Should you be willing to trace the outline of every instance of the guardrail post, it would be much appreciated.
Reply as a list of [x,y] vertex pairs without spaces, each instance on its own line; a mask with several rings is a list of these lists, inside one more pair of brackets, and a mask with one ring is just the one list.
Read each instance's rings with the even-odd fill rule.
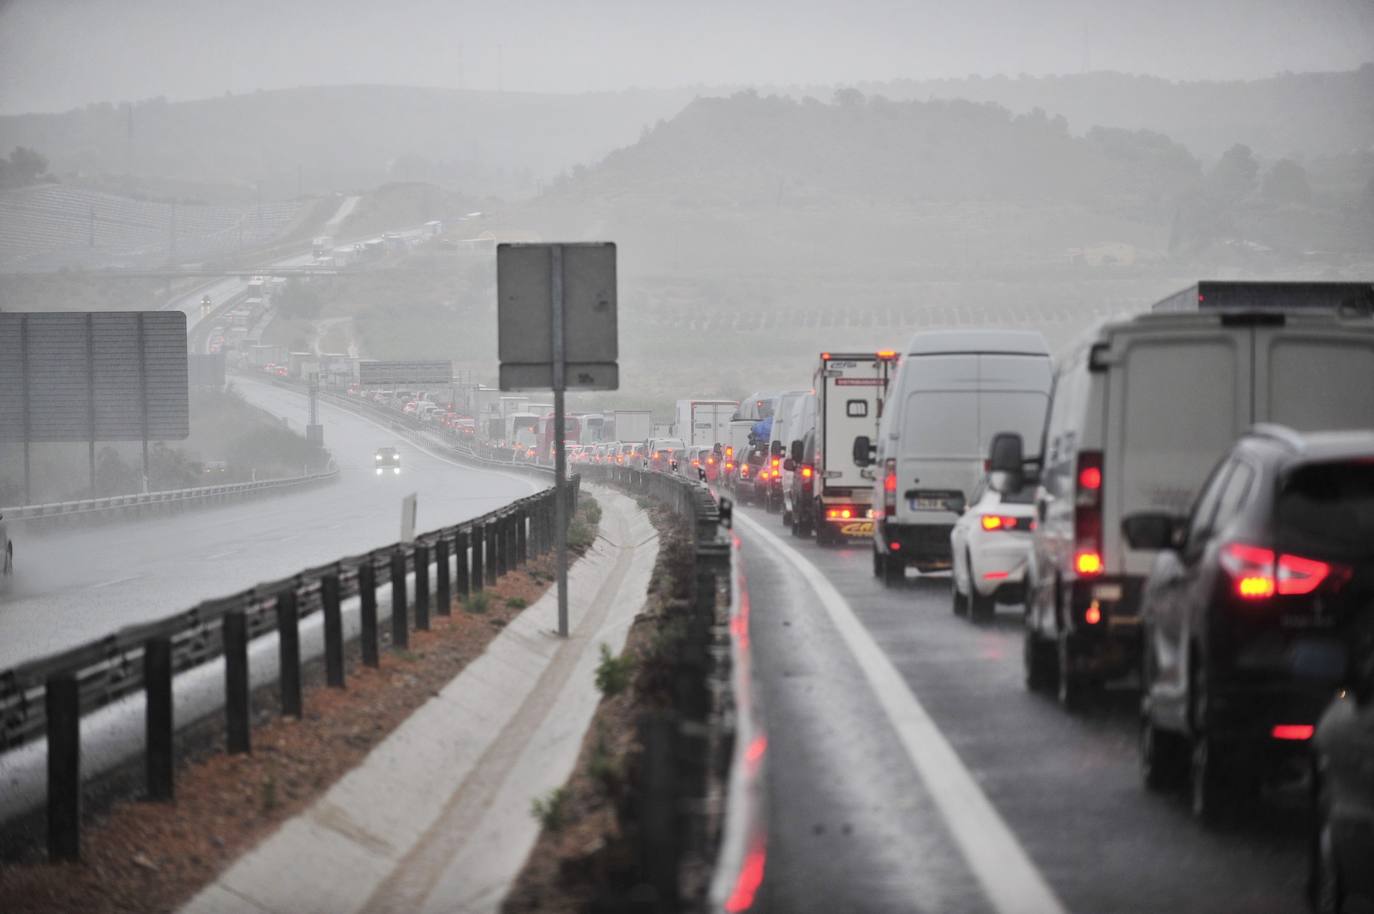
[[467,532],[459,531],[455,538],[455,579],[454,583],[456,594],[459,599],[466,600],[470,593],[469,562],[469,536]]
[[497,526],[494,521],[483,525],[486,553],[484,562],[485,578],[485,583],[495,585],[497,578]]
[[329,574],[321,577],[320,581],[325,644],[326,684],[334,688],[345,688],[345,672],[343,642],[343,630],[340,600],[340,589],[338,574]]
[[379,667],[379,654],[375,574],[372,556],[368,554],[359,565],[357,571],[360,602],[360,643],[362,664],[373,669]]
[[172,680],[173,676],[172,647],[170,637],[154,637],[145,642],[143,652],[143,671],[145,691],[145,764],[147,799],[158,801],[172,800],[174,796],[174,725]]
[[222,621],[222,635],[225,657],[226,752],[233,754],[251,752],[250,721],[250,697],[247,650],[247,624],[243,610],[234,610],[225,614]]
[[406,582],[406,557],[402,548],[398,547],[393,553],[390,561],[392,649],[403,649],[408,647],[408,620]]
[[641,796],[641,868],[654,892],[653,910],[666,912],[678,910],[678,892],[679,840],[675,762],[677,727],[672,716],[659,713],[648,718],[641,723],[641,737],[644,748],[643,766],[644,784]]
[[279,646],[279,680],[281,712],[283,716],[291,716],[299,719],[302,715],[302,701],[299,623],[297,609],[297,596],[293,587],[279,593],[276,602],[276,610]]
[[497,518],[495,522],[496,556],[496,574],[498,578],[505,576],[509,570],[510,564],[509,550],[510,516],[502,516]]
[[47,817],[49,858],[54,861],[75,861],[80,855],[81,784],[80,765],[80,711],[79,684],[74,672],[50,676],[45,682],[45,707],[47,722]]
[[516,564],[522,567],[527,563],[529,555],[528,538],[528,529],[529,512],[522,508],[516,515]]
[[471,589],[476,592],[481,592],[484,587],[486,577],[484,568],[485,524],[477,524],[472,529]]
[[430,595],[429,586],[429,570],[428,566],[429,554],[428,548],[422,544],[416,543],[413,549],[415,581],[415,626],[417,630],[426,630],[430,629],[429,616],[430,607],[429,602]]
[[450,616],[452,596],[450,584],[450,565],[448,540],[440,536],[435,545],[436,587],[436,611],[439,616]]

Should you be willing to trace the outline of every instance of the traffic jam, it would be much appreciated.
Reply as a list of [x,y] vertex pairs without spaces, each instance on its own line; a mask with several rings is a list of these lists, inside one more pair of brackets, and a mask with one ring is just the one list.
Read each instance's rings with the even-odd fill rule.
[[1374,890],[1374,500],[1374,325],[1370,287],[1355,284],[1199,283],[1135,316],[1104,321],[1059,354],[1037,332],[978,329],[920,331],[900,350],[821,352],[794,390],[754,392],[738,401],[679,401],[671,437],[571,445],[572,462],[627,463],[703,481],[718,494],[820,546],[871,550],[873,576],[895,590],[925,576],[947,580],[950,611],[978,627],[993,619],[999,606],[1022,613],[1024,685],[1074,713],[1123,688],[1138,696],[1138,776],[1145,791],[1178,793],[1197,822],[1215,827],[1236,809],[1287,789],[1311,799],[1309,887],[1318,910],[1340,910],[1340,900]]
[[[874,585],[896,597],[944,588],[950,612],[974,637],[1017,614],[1023,686],[1074,716],[1127,694],[1135,712],[1137,779],[1144,794],[1173,795],[1203,828],[1223,827],[1235,811],[1298,796],[1310,822],[1305,881],[1318,910],[1342,910],[1343,900],[1374,891],[1374,516],[1374,299],[1367,284],[1212,282],[1197,284],[1133,316],[1104,320],[1057,353],[1037,331],[974,328],[919,331],[901,349],[826,351],[797,366],[795,389],[754,391],[738,400],[679,399],[671,424],[658,422],[648,409],[569,414],[561,431],[571,472],[583,464],[628,466],[701,481],[743,517],[844,558],[869,552]],[[549,464],[558,436],[551,404],[482,388],[470,392],[472,403],[445,402],[444,391],[369,391],[353,387],[347,393],[498,460]],[[378,451],[379,476],[391,458]]]

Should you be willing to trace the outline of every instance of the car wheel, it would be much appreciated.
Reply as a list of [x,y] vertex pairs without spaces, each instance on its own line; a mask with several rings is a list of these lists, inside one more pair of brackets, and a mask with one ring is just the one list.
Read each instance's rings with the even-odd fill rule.
[[955,616],[964,616],[968,611],[968,598],[960,592],[954,575],[951,575],[951,593],[952,611]]
[[1156,727],[1148,713],[1142,714],[1139,741],[1139,760],[1143,783],[1147,789],[1158,792],[1181,787],[1188,772],[1188,742],[1179,734]]
[[785,515],[784,522],[789,525],[791,535],[795,538],[800,538],[800,525],[795,512],[790,515]]
[[1319,808],[1312,854],[1310,885],[1312,905],[1316,914],[1341,914],[1345,909],[1344,890],[1331,828],[1325,812]]
[[782,522],[785,526],[794,527],[794,516],[792,511],[789,511],[784,507],[782,514]]
[[[885,557],[875,545],[873,548],[873,573],[875,577],[883,577],[885,573]],[[817,536],[819,541],[820,535],[818,530]]]
[[884,560],[883,579],[885,586],[892,587],[901,585],[905,580],[906,561],[889,555]]
[[1074,669],[1074,659],[1072,646],[1067,635],[1061,633],[1056,643],[1057,675],[1057,698],[1059,703],[1065,710],[1076,711],[1082,707],[1085,694],[1085,685],[1082,675]]
[[1026,688],[1031,691],[1046,691],[1056,682],[1055,643],[1042,640],[1028,624],[1024,631],[1023,656]]
[[1216,824],[1226,807],[1228,797],[1225,780],[1223,759],[1215,741],[1203,733],[1193,737],[1191,749],[1190,774],[1191,811],[1195,819],[1207,825]]
[[971,621],[980,623],[989,621],[995,616],[995,599],[991,596],[983,596],[974,584],[971,554],[966,554],[965,568],[967,577],[969,608]]
[[813,532],[811,520],[808,518],[803,518],[798,521],[799,537],[806,538],[811,536]]

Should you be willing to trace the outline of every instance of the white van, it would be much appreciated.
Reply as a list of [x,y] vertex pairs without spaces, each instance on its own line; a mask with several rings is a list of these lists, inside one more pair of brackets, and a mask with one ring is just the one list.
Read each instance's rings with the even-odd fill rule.
[[[1054,401],[1043,434],[1021,432],[1029,467],[1040,465],[1032,554],[1027,573],[1026,679],[1028,686],[1056,688],[1063,704],[1071,705],[1088,689],[1139,668],[1139,592],[1157,553],[1128,547],[1122,521],[1137,513],[1186,514],[1206,476],[1238,436],[1256,422],[1278,422],[1303,431],[1374,427],[1374,319],[1319,310],[1156,312],[1101,324],[1056,361]],[[1005,462],[994,458],[994,471]]]
[[948,568],[951,563],[950,533],[984,471],[984,462],[994,433],[1016,432],[1032,440],[1043,428],[1051,384],[1051,361],[1045,340],[1038,332],[995,330],[942,330],[917,333],[907,344],[891,383],[874,450],[866,437],[854,441],[855,462],[875,459],[883,493],[873,532],[874,573],[890,583],[902,580],[908,564],[924,571]]

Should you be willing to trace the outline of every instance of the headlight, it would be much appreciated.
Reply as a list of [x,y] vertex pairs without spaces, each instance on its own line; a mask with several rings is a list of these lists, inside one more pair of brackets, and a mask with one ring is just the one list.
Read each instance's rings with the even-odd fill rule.
[[381,462],[383,457],[379,454],[375,456],[375,458],[377,462]]
[[382,475],[384,471],[383,472],[383,468],[379,467],[375,471],[377,475]]

